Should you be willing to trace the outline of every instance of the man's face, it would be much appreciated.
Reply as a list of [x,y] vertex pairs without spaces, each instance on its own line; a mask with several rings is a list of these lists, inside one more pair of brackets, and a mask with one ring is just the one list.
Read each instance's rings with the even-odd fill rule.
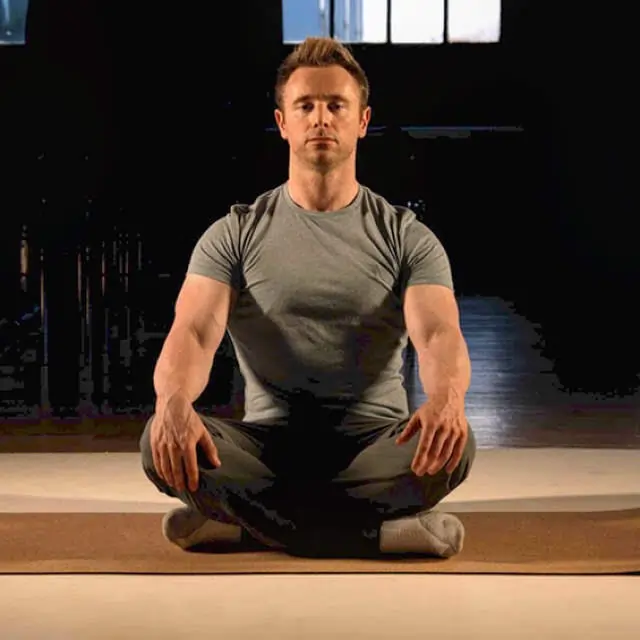
[[354,157],[358,140],[365,136],[370,118],[370,108],[362,108],[360,100],[360,89],[357,82],[345,69],[337,65],[323,68],[299,68],[290,77],[284,88],[282,110],[276,109],[275,116],[281,135],[290,145],[292,159],[318,170],[327,171],[341,164],[349,158]]

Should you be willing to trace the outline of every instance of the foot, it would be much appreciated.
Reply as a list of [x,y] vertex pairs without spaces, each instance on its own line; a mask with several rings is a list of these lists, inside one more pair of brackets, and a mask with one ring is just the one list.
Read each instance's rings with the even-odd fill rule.
[[185,550],[201,544],[222,543],[240,543],[242,538],[242,530],[240,526],[210,519],[190,507],[182,506],[167,513],[163,518],[162,529],[164,537],[170,542]]
[[421,554],[444,558],[448,558],[459,553],[463,547],[465,532],[463,525],[456,516],[436,511],[427,511],[416,515],[387,521],[382,524],[380,532],[380,549],[382,553],[401,554]]

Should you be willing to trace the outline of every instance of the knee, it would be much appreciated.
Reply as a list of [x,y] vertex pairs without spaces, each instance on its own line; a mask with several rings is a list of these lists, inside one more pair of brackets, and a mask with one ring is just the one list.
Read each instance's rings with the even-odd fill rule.
[[150,430],[152,422],[154,416],[151,416],[148,420],[139,441],[139,447],[141,458],[142,467],[147,476],[151,478],[157,478],[157,474],[153,458],[150,439]]
[[477,446],[476,437],[470,425],[468,428],[468,436],[462,458],[458,466],[451,475],[450,483],[453,488],[457,486],[466,480],[470,473],[476,456]]

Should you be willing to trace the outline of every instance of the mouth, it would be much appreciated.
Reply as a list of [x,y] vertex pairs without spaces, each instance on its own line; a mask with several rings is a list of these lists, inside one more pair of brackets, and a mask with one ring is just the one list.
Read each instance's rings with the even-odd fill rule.
[[316,138],[312,138],[308,140],[308,142],[315,143],[326,143],[335,142],[335,140],[331,138],[325,137],[318,137]]

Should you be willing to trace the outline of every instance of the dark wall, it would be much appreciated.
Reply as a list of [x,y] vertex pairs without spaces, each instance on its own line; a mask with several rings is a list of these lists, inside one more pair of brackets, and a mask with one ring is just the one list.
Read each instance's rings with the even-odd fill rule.
[[[191,247],[198,235],[234,201],[247,201],[286,178],[286,146],[263,128],[272,123],[272,88],[276,67],[289,49],[280,44],[280,1],[225,3],[225,16],[212,15],[210,3],[181,3],[178,12],[141,3],[31,0],[27,46],[0,48],[2,163],[0,262],[3,291],[0,318],[9,318],[14,333],[0,332],[1,361],[12,363],[19,355],[14,335],[26,336],[20,344],[32,344],[38,359],[48,357],[54,405],[74,406],[82,383],[72,362],[82,361],[93,383],[92,402],[128,406],[138,401],[128,392],[141,379],[148,395],[151,371]],[[630,138],[610,122],[623,123],[632,96],[621,13],[606,15],[600,7],[558,8],[556,2],[505,1],[503,42],[498,45],[423,47],[360,46],[355,49],[371,80],[374,123],[391,127],[391,133],[365,141],[360,151],[361,179],[393,201],[426,200],[425,220],[443,239],[451,255],[460,292],[509,296],[529,317],[543,323],[547,345],[561,372],[580,362],[585,385],[606,388],[613,369],[632,385],[640,358],[630,301],[639,284],[629,157],[633,157]],[[459,139],[413,140],[397,130],[399,125],[519,125],[525,133],[475,135]],[[29,248],[30,276],[20,280],[20,241],[25,233]],[[43,287],[46,292],[48,339],[46,348],[37,324],[42,323]],[[157,336],[143,347],[136,335]],[[120,392],[107,380],[118,377]],[[102,366],[107,351],[111,369]]]

